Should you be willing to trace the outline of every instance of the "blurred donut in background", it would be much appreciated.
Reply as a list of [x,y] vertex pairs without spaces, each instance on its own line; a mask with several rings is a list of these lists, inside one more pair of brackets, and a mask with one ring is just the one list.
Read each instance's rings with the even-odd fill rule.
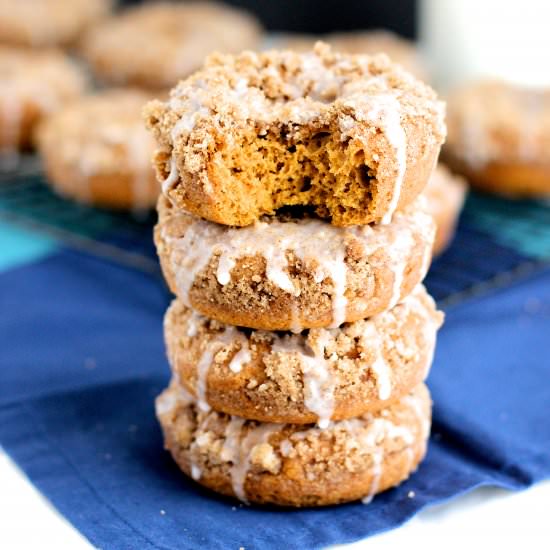
[[109,12],[113,4],[112,0],[1,0],[0,5],[0,42],[26,47],[63,46],[71,44],[86,27]]
[[138,211],[147,210],[155,204],[159,189],[151,164],[151,158],[155,145],[153,138],[146,130],[141,120],[141,107],[152,97],[145,92],[128,89],[113,89],[80,99],[43,122],[38,131],[38,143],[49,182],[58,194],[83,203],[102,207]]
[[154,89],[168,88],[200,66],[205,56],[212,52],[235,53],[245,49],[256,47],[261,33],[260,25],[254,17],[243,11],[220,4],[208,2],[191,2],[181,3],[157,2],[129,8],[98,24],[87,33],[81,43],[81,53],[90,64],[97,77],[106,83],[131,85]]
[[448,137],[443,152],[445,160],[452,169],[466,176],[473,186],[487,192],[513,197],[550,197],[550,88],[528,88],[498,80],[481,80],[459,88],[448,97],[447,115]]
[[45,50],[41,51],[0,46],[0,153],[4,156],[32,148],[33,142],[33,131],[37,123],[47,115],[54,112],[67,102],[80,96],[86,88],[86,79],[81,69],[62,52],[54,50]]
[[431,214],[435,221],[436,225],[436,234],[433,249],[433,255],[436,256],[442,253],[452,241],[460,213],[463,206],[467,188],[465,180],[459,176],[453,175],[444,164],[439,163],[436,167],[423,193],[427,200],[427,211]]
[[368,31],[356,31],[333,33],[318,36],[303,34],[281,34],[276,36],[269,42],[269,46],[293,50],[299,52],[310,51],[317,40],[321,40],[330,44],[335,51],[352,54],[374,54],[382,52],[387,54],[393,61],[401,65],[409,72],[423,81],[430,81],[429,72],[414,42],[404,38],[390,31],[382,30],[370,30]]

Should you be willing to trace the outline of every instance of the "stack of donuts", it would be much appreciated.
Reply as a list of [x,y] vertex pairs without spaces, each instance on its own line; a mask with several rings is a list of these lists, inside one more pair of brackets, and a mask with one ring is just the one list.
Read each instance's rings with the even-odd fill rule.
[[204,486],[247,502],[295,506],[319,506],[370,498],[408,478],[425,455],[431,420],[431,400],[424,382],[430,367],[442,315],[421,283],[430,263],[435,229],[421,194],[434,168],[445,133],[443,108],[432,90],[383,56],[337,54],[321,42],[310,52],[275,51],[209,56],[203,68],[173,88],[167,101],[151,101],[143,114],[159,146],[152,160],[162,185],[155,239],[165,279],[176,297],[166,313],[164,330],[173,381],[155,402],[167,448],[183,471]]

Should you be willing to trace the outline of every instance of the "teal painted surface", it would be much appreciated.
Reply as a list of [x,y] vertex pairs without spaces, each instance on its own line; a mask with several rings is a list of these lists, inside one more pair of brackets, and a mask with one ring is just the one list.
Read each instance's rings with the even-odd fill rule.
[[57,246],[56,241],[50,238],[31,231],[24,230],[7,223],[0,222],[0,272],[17,266],[37,260],[53,252]]
[[543,201],[511,200],[473,193],[471,193],[466,203],[464,214],[469,224],[490,235],[500,244],[507,246],[525,255],[539,259],[550,259],[550,204]]

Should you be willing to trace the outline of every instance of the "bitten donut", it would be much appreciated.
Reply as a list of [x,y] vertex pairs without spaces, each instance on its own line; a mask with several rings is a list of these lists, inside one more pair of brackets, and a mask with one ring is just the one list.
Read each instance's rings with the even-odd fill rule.
[[0,5],[0,42],[21,46],[32,47],[54,46],[71,44],[85,28],[109,12],[112,5],[112,0],[1,0]]
[[143,126],[141,119],[141,107],[151,97],[141,91],[120,89],[105,91],[73,103],[44,122],[38,130],[39,149],[42,156],[49,182],[60,195],[85,203],[110,208],[144,210],[153,207],[158,197],[160,190],[149,160],[155,147],[153,139]]
[[296,332],[305,328],[334,327],[371,316],[394,306],[407,296],[424,277],[429,265],[435,229],[433,218],[422,209],[423,197],[402,211],[397,212],[389,225],[337,227],[314,218],[266,217],[253,225],[241,228],[233,228],[202,220],[173,206],[162,194],[158,202],[159,221],[155,229],[155,240],[163,272],[171,289],[184,303],[207,317],[232,325],[267,330],[292,330]]
[[260,27],[254,18],[242,10],[211,2],[187,2],[181,3],[155,2],[129,8],[93,27],[84,37],[81,44],[81,52],[90,64],[98,77],[105,82],[121,85],[133,85],[153,89],[164,89],[170,87],[199,67],[207,55],[214,51],[235,53],[247,48],[254,48],[260,36]]
[[352,54],[367,54],[372,55],[380,53],[386,53],[393,62],[397,63],[420,80],[429,81],[428,71],[415,43],[389,31],[379,30],[357,31],[334,33],[318,36],[302,34],[283,34],[275,37],[271,40],[271,44],[278,49],[288,49],[299,52],[304,52],[310,50],[318,40],[328,43],[335,51]]
[[454,170],[465,175],[472,185],[482,190],[511,197],[550,197],[550,89],[529,89],[498,81],[480,81],[458,90],[449,97],[448,114],[449,137],[445,150],[445,161]]
[[5,154],[31,148],[33,141],[33,132],[38,122],[46,115],[57,110],[66,103],[78,97],[84,92],[86,80],[81,70],[60,51],[34,51],[0,46],[0,152]]
[[266,214],[274,214],[280,207],[301,205],[313,207],[318,217],[329,219],[336,227],[377,222],[388,223],[396,210],[410,204],[423,189],[432,170],[445,135],[442,106],[432,90],[392,63],[383,55],[373,57],[336,54],[325,44],[319,43],[311,53],[299,54],[288,51],[248,52],[235,56],[214,55],[208,58],[204,68],[174,88],[167,102],[153,101],[145,110],[146,121],[161,146],[154,159],[158,176],[163,182],[163,191],[174,204],[210,221],[236,226],[247,226]]
[[400,304],[367,320],[360,320],[335,329],[315,329],[299,334],[244,330],[210,320],[197,314],[175,299],[165,317],[165,338],[168,357],[175,375],[183,386],[194,395],[201,410],[215,410],[260,421],[304,424],[316,422],[324,429],[331,421],[349,418],[386,407],[426,379],[432,361],[437,332],[443,317],[423,287],[419,287]]
[[454,235],[456,226],[464,201],[467,187],[466,183],[461,177],[454,175],[443,164],[438,164],[431,177],[425,189],[424,194],[426,198],[427,211],[434,217],[436,228],[436,234],[433,247],[433,256],[437,255],[443,252],[448,246]]
[[320,506],[362,499],[367,503],[374,495],[398,484],[410,476],[425,455],[431,420],[431,403],[427,387],[421,385],[386,409],[356,418],[332,423],[324,431],[312,425],[259,423],[213,411],[207,412],[200,411],[189,395],[178,384],[173,384],[156,400],[156,411],[164,433],[166,447],[182,470],[201,484],[222,494],[236,497],[245,502],[291,506]]

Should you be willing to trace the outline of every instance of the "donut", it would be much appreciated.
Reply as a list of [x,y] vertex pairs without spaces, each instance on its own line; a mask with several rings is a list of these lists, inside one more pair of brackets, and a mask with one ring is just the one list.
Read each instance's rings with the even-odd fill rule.
[[175,377],[196,399],[200,410],[215,410],[259,421],[302,424],[318,422],[320,427],[326,427],[330,421],[350,418],[383,408],[402,397],[426,378],[432,361],[437,331],[444,317],[421,285],[400,304],[369,319],[343,325],[335,329],[312,329],[299,334],[244,330],[207,319],[175,300],[166,313],[164,324],[167,353]]
[[550,89],[529,89],[501,81],[483,80],[464,87],[450,95],[448,103],[448,117],[449,137],[444,153],[444,160],[453,170],[464,175],[474,187],[487,192],[512,197],[550,197]]
[[37,132],[38,145],[48,179],[54,190],[63,196],[83,203],[109,208],[141,211],[154,207],[160,191],[150,160],[155,144],[153,139],[143,126],[141,119],[141,106],[150,99],[150,95],[138,90],[124,89],[113,89],[82,98],[45,120]]
[[427,211],[433,216],[436,226],[436,234],[433,247],[433,256],[441,254],[448,246],[454,235],[457,222],[464,202],[467,186],[465,180],[459,176],[452,174],[447,167],[440,163],[435,169],[424,191],[424,195],[426,199]]
[[298,507],[329,505],[362,499],[366,504],[378,493],[397,485],[410,476],[425,455],[431,420],[431,403],[428,389],[422,384],[387,408],[352,419],[333,422],[323,431],[314,425],[259,423],[213,411],[201,411],[187,392],[174,381],[156,400],[156,412],[164,434],[166,448],[183,471],[199,483],[221,494],[238,498],[244,502]]
[[255,47],[260,35],[260,27],[254,18],[242,10],[211,2],[187,2],[183,3],[155,2],[131,7],[91,28],[82,39],[80,46],[81,53],[90,64],[97,76],[105,82],[120,85],[132,85],[155,89],[164,89],[175,85],[180,78],[186,77],[201,65],[205,56],[214,51],[231,53]]
[[278,49],[289,49],[301,53],[309,50],[314,46],[315,42],[320,40],[329,44],[336,51],[351,54],[366,54],[373,55],[379,53],[386,53],[393,62],[397,63],[417,78],[424,81],[429,81],[429,73],[415,43],[387,30],[375,29],[376,30],[340,32],[317,36],[313,35],[287,33],[276,36],[270,41],[270,45]]
[[81,70],[62,53],[54,50],[36,51],[0,46],[0,154],[11,154],[31,148],[33,144],[33,133],[38,122],[47,115],[59,109],[63,104],[76,98],[82,94],[86,86],[86,80]]
[[112,6],[112,0],[1,0],[0,5],[0,42],[25,47],[62,46],[72,44],[85,28],[109,12]]
[[374,315],[394,306],[407,296],[424,277],[430,262],[435,228],[433,218],[426,213],[423,196],[405,209],[396,213],[389,225],[370,225],[347,227],[336,227],[321,220],[305,217],[295,218],[289,215],[267,216],[250,226],[238,228],[229,227],[202,220],[174,206],[161,194],[158,204],[159,221],[155,228],[155,241],[163,272],[171,290],[188,306],[205,316],[227,324],[265,330],[301,330],[307,328],[335,327]]
[[144,110],[146,122],[161,146],[153,161],[165,193],[175,205],[208,220],[231,226],[245,226],[284,207],[301,206],[313,208],[317,216],[329,220],[335,226],[346,226],[376,222],[389,223],[394,212],[409,205],[423,189],[433,168],[445,135],[443,107],[432,90],[395,65],[385,55],[373,56],[336,54],[326,44],[318,43],[312,52],[300,55],[289,51],[245,52],[239,55],[211,55],[201,70],[177,85],[166,102],[153,101]]

